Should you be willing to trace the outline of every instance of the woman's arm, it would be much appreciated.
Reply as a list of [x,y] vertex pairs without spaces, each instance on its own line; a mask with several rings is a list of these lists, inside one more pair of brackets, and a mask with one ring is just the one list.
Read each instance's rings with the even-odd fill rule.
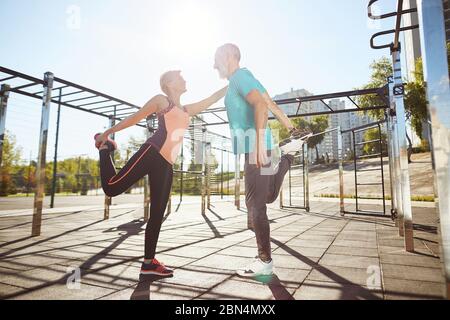
[[123,120],[116,125],[106,130],[99,139],[103,142],[110,135],[135,125],[139,123],[143,119],[161,109],[159,107],[163,102],[167,102],[163,95],[159,95],[154,97],[145,104],[139,111]]
[[229,86],[226,86],[209,97],[199,102],[187,105],[185,107],[190,116],[194,116],[202,112],[218,101],[224,97],[227,91],[228,87]]

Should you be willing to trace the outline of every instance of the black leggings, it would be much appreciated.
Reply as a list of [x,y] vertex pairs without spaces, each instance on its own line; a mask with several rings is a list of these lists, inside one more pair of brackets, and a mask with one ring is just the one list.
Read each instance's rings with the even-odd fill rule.
[[173,167],[160,154],[155,148],[145,143],[140,149],[117,174],[108,150],[100,150],[100,168],[102,187],[106,195],[110,197],[114,197],[123,193],[148,173],[149,179],[151,204],[150,208],[150,218],[147,224],[145,235],[145,259],[153,259],[155,255],[156,247],[161,227],[163,216],[166,209],[172,184],[173,174]]

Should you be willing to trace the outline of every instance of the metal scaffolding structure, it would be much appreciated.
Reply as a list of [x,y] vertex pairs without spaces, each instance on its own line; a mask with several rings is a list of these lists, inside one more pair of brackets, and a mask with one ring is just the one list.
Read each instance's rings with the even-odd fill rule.
[[[36,175],[36,187],[33,210],[32,236],[39,236],[41,232],[42,212],[43,208],[49,122],[51,104],[58,105],[53,173],[53,183],[51,197],[51,207],[54,207],[55,185],[57,177],[58,142],[59,136],[61,107],[66,107],[98,116],[107,118],[111,126],[136,112],[140,107],[125,101],[54,76],[52,72],[47,72],[42,80],[35,77],[6,68],[0,67],[0,164],[2,158],[4,137],[6,129],[7,110],[8,102],[11,93],[33,98],[42,101],[42,106],[39,142],[39,151]],[[230,153],[231,147],[230,138],[208,131],[205,125],[205,121],[200,117],[196,117],[185,137],[185,141],[198,142],[201,154],[202,171],[198,172],[183,170],[183,161],[181,165],[182,170],[176,170],[176,174],[180,172],[182,181],[184,174],[198,174],[202,180],[202,215],[206,209],[211,207],[210,193],[208,189],[211,179],[211,171],[208,162],[209,155],[212,150]],[[149,220],[150,200],[150,191],[148,187],[148,177],[144,177],[144,220]],[[150,117],[136,125],[147,130],[149,138],[157,127],[157,122],[154,118]],[[104,220],[109,219],[112,199],[105,195],[104,208]],[[183,195],[183,186],[181,186],[180,199],[181,204]],[[201,135],[196,134],[199,122]],[[171,211],[171,203],[169,201],[168,215]],[[218,146],[211,146],[213,140]]]
[[[41,100],[43,104],[39,149],[38,168],[36,173],[37,183],[35,198],[33,221],[33,235],[40,235],[44,192],[45,169],[50,107],[52,103],[58,105],[58,115],[62,107],[66,107],[99,116],[109,119],[110,126],[139,110],[139,106],[54,76],[51,72],[46,73],[43,80],[0,66],[0,83],[2,87],[1,102],[0,135],[4,135],[5,129],[7,102],[10,93],[17,94]],[[183,156],[180,170],[176,170],[175,174],[180,174],[181,185],[180,204],[183,199],[183,178],[185,174],[198,175],[202,181],[202,213],[210,207],[211,191],[208,187],[211,183],[211,171],[206,161],[208,157],[204,152],[207,148],[209,153],[213,150],[223,153],[231,154],[231,143],[230,138],[208,131],[209,126],[229,124],[219,113],[227,112],[223,108],[217,109],[212,108],[195,117],[184,139],[198,145],[202,155],[199,163],[203,164],[201,171],[193,172],[184,169]],[[380,101],[386,101],[387,86],[380,88],[358,90],[279,100],[275,102],[280,105],[296,103],[298,107],[296,114],[288,116],[293,118],[361,111],[380,110],[388,108],[388,104],[366,108],[361,108],[355,101],[357,96],[372,95],[378,96]],[[243,178],[241,171],[241,158],[233,154],[235,162],[234,186],[235,206],[240,209],[241,182]],[[343,110],[333,110],[325,101],[337,98],[345,98],[350,100],[355,107]],[[302,111],[302,104],[310,101],[321,101],[328,109],[322,112],[306,113]],[[152,115],[140,122],[138,126],[147,129],[149,137],[157,129],[158,125],[156,117]],[[148,219],[149,205],[149,192],[148,187],[144,187],[144,219]],[[111,199],[105,196],[104,207],[104,219],[109,219]],[[59,120],[58,116],[57,123],[54,163],[57,163],[58,149]],[[306,192],[304,209],[309,209],[308,180],[306,176],[305,184]],[[222,122],[206,121],[203,116],[207,114],[212,114]],[[52,187],[51,204],[54,205],[54,198],[55,186]],[[53,181],[56,181],[57,171],[54,165]],[[309,166],[305,163],[306,173]],[[14,86],[7,85],[14,81]],[[223,180],[220,187],[223,191]],[[308,152],[306,147],[305,151],[306,157]],[[172,206],[169,204],[168,213]],[[223,167],[221,176],[223,177]]]
[[427,84],[428,111],[432,134],[433,165],[437,198],[436,199],[437,207],[440,214],[440,229],[442,249],[442,259],[445,273],[446,285],[446,297],[450,298],[450,165],[450,92],[449,67],[447,57],[446,38],[443,3],[439,0],[419,0],[418,4],[419,20],[421,27],[420,33],[424,66],[425,80]]
[[[398,212],[400,234],[405,236],[405,244],[408,251],[414,251],[412,216],[410,209],[410,191],[405,132],[404,87],[402,83],[401,53],[400,34],[405,31],[419,28],[427,96],[429,121],[432,134],[431,141],[437,210],[440,216],[440,228],[443,266],[446,280],[446,298],[450,297],[450,173],[449,168],[450,158],[450,84],[443,2],[442,0],[418,0],[418,7],[404,10],[403,0],[397,0],[397,11],[377,16],[373,16],[371,8],[378,0],[370,0],[368,7],[368,14],[370,19],[384,19],[392,17],[396,18],[394,29],[374,34],[371,40],[371,48],[376,49],[389,48],[392,56],[394,75],[389,81],[389,90],[391,94],[391,105],[388,119],[388,125],[391,129],[390,136],[389,152],[395,160],[390,165],[394,173],[394,207]],[[402,26],[402,16],[417,11],[420,25]],[[393,42],[383,45],[375,45],[374,41],[378,36],[394,34]]]

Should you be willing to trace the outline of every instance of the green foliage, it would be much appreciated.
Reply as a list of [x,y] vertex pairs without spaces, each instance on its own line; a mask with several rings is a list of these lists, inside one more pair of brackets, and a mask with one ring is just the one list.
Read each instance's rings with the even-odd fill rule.
[[[387,78],[393,74],[393,70],[391,61],[387,57],[383,57],[379,60],[373,62],[370,66],[372,73],[370,82],[361,89],[368,89],[379,88],[385,86],[387,82]],[[376,106],[381,106],[387,103],[377,95],[365,95],[357,97],[357,102],[362,108],[366,108]],[[383,110],[371,110],[367,113],[374,118],[380,120],[384,119],[384,114]]]
[[[317,116],[313,118],[311,122],[307,124],[310,130],[314,133],[318,133],[326,131],[329,127],[328,116],[322,115],[324,116]],[[325,137],[325,135],[319,135],[308,139],[308,146],[311,150],[315,148],[322,143]]]
[[[85,196],[89,190],[96,189],[98,187],[98,178],[100,174],[98,160],[94,159],[77,157],[78,158],[71,158],[60,161],[57,164],[57,171],[58,175],[57,179],[56,188],[57,193],[80,193]],[[46,180],[45,191],[47,194],[51,193],[53,178],[53,161],[46,164]]]
[[447,54],[448,62],[449,76],[450,74],[450,41],[448,41],[447,44]]
[[4,137],[3,148],[2,161],[0,171],[0,196],[5,196],[9,194],[13,194],[17,192],[16,189],[17,186],[14,180],[14,176],[16,175],[19,168],[19,163],[21,158],[21,154],[22,150],[17,145],[16,137],[7,131],[6,132]]
[[[383,146],[382,150],[380,150],[380,146],[379,142],[375,142],[369,143],[364,145],[363,150],[364,154],[370,155],[371,154],[379,153],[382,151],[383,153],[387,153],[387,137],[386,133],[382,133],[381,138],[382,136]],[[364,142],[372,141],[381,139],[380,138],[380,134],[378,128],[374,128],[365,132],[364,137]]]
[[[310,123],[302,118],[291,119],[291,121],[296,128],[308,128],[314,133],[319,133],[325,131],[329,127],[328,116],[315,116]],[[271,129],[275,132],[279,131],[279,140],[282,141],[289,138],[289,131],[278,121],[274,120],[270,122]],[[316,137],[310,138],[308,141],[308,148],[313,149],[320,144],[324,140],[325,136],[321,135]]]
[[[323,132],[327,130],[329,126],[328,116],[324,115],[320,116],[316,116],[312,118],[312,121],[308,122],[303,118],[291,119],[291,121],[296,128],[307,128],[314,133],[318,133]],[[276,133],[278,130],[279,136],[279,140],[281,141],[289,138],[289,133],[287,129],[279,122],[274,120],[270,124],[271,129]],[[318,147],[323,141],[326,135],[319,135],[308,139],[308,149],[316,149],[316,159],[319,159]]]
[[[423,128],[423,124],[427,119],[427,109],[426,86],[424,79],[423,64],[422,58],[420,58],[416,61],[415,66],[414,79],[406,83],[404,100],[405,102],[406,120],[410,122],[411,126],[416,134],[422,139]],[[387,78],[393,74],[392,65],[391,61],[388,58],[384,57],[379,60],[372,63],[370,67],[372,71],[371,81],[365,86],[362,88],[377,88],[382,87],[387,83]],[[362,96],[357,99],[359,105],[363,108],[374,106],[379,106],[386,103],[376,95],[365,95],[367,96]],[[384,115],[382,110],[371,111],[367,112],[372,116],[379,120],[384,119]],[[450,41],[447,44],[449,70],[450,75]]]

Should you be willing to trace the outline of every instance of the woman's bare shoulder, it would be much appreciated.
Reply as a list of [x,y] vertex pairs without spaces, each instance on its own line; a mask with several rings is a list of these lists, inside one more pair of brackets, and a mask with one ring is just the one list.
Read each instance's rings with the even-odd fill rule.
[[161,111],[165,109],[169,106],[169,102],[167,97],[165,95],[159,94],[155,96],[150,100],[150,101],[157,106],[157,112]]

